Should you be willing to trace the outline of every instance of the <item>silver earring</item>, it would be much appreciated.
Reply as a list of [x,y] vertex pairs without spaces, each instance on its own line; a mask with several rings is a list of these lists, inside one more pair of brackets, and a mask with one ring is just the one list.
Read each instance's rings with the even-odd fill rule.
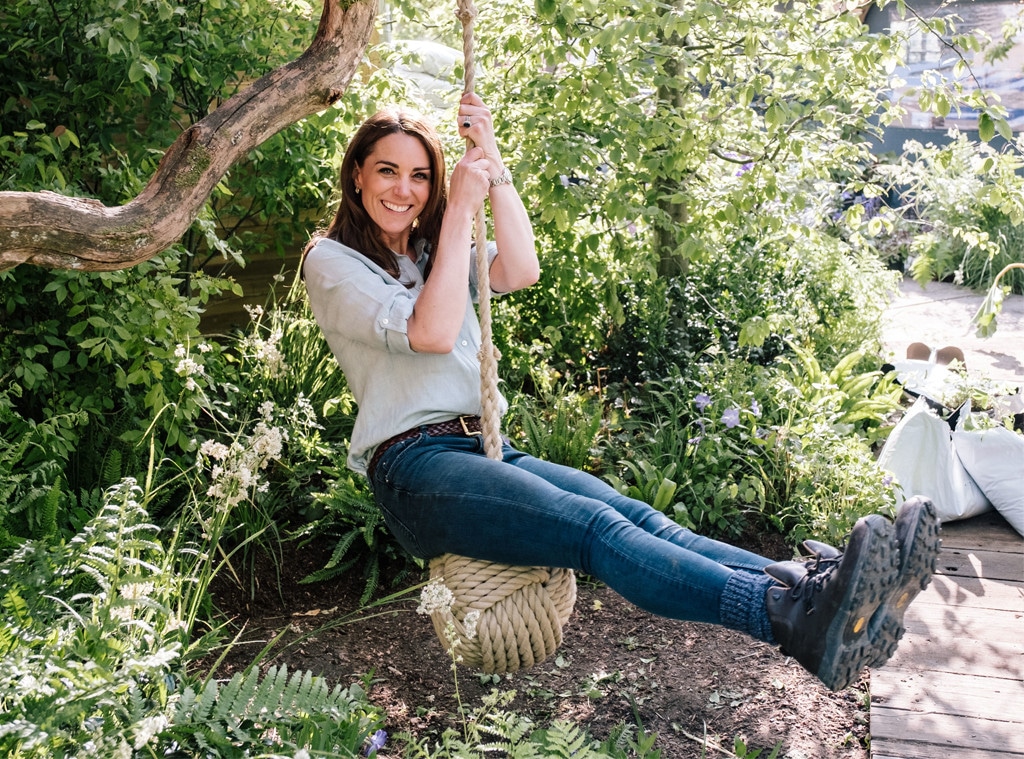
[[358,196],[361,192],[361,188],[357,186],[356,188],[355,186],[355,192]]

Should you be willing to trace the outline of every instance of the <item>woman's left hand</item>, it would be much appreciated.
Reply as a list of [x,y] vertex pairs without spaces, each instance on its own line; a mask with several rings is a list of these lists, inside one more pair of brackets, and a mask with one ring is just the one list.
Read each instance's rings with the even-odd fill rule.
[[491,179],[496,179],[504,172],[505,167],[496,143],[491,112],[484,104],[481,98],[474,93],[467,93],[462,97],[457,118],[460,136],[472,140],[473,144],[483,150],[484,156],[490,164],[489,174]]

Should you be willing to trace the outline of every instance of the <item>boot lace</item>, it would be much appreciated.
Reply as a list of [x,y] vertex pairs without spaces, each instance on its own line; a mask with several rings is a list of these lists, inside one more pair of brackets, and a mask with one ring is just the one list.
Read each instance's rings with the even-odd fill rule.
[[831,576],[839,565],[842,559],[842,553],[838,556],[831,558],[823,558],[819,556],[815,556],[806,563],[807,573],[789,590],[794,601],[804,600],[805,615],[812,615],[815,610],[815,595],[821,592]]

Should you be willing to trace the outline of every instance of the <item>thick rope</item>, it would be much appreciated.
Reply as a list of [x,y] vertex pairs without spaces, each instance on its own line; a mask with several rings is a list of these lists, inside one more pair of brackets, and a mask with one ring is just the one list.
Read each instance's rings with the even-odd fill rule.
[[[479,297],[478,303],[481,332],[481,346],[479,350],[482,411],[481,417],[485,452],[489,458],[500,460],[502,456],[502,444],[500,428],[500,404],[498,388],[498,363],[500,353],[494,344],[490,300],[490,290],[488,265],[486,217],[482,203],[475,217],[476,262]],[[473,24],[478,12],[472,0],[459,0],[456,14],[463,26],[464,76],[464,95],[474,92],[475,76],[475,60]],[[473,147],[472,140],[467,137],[467,147]]]
[[[446,628],[451,624],[461,642],[458,652],[464,663],[490,673],[504,673],[531,666],[553,654],[562,642],[562,629],[572,612],[576,596],[575,574],[570,569],[526,567],[493,563],[445,553],[430,562],[431,578],[441,578],[455,598],[449,613],[435,612],[432,616],[435,629],[443,644],[446,640]],[[481,334],[480,364],[484,450],[490,459],[502,459],[497,363],[501,355],[493,344],[485,212],[482,203],[475,220],[475,236]],[[465,93],[473,92],[475,65],[473,49],[473,21],[478,13],[471,0],[459,0],[457,15],[463,25]],[[469,635],[464,621],[470,612],[479,614],[475,635]]]

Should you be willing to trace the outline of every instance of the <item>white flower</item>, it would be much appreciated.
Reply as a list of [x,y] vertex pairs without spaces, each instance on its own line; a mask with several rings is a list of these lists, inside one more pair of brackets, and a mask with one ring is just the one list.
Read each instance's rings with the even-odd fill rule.
[[135,749],[140,749],[151,741],[155,736],[166,728],[168,724],[167,718],[162,713],[154,716],[143,718],[135,727],[135,738],[134,745]]
[[139,583],[128,583],[122,586],[119,590],[119,594],[124,598],[128,600],[138,600],[148,598],[155,588],[154,583],[150,582],[143,582]]
[[472,640],[476,638],[477,634],[477,627],[482,613],[478,610],[472,610],[466,614],[463,620],[464,635],[467,640]]
[[224,461],[227,457],[229,453],[228,447],[221,443],[211,440],[206,440],[202,445],[200,450],[203,455],[218,461]]
[[433,580],[424,587],[421,592],[420,603],[416,610],[418,614],[430,615],[436,613],[449,613],[454,602],[454,596],[450,589],[440,580]]
[[309,752],[304,748],[297,750],[294,756],[294,759],[311,759]]
[[112,619],[125,623],[130,622],[133,618],[133,610],[131,606],[125,605],[120,606],[114,606],[110,608],[110,615]]

